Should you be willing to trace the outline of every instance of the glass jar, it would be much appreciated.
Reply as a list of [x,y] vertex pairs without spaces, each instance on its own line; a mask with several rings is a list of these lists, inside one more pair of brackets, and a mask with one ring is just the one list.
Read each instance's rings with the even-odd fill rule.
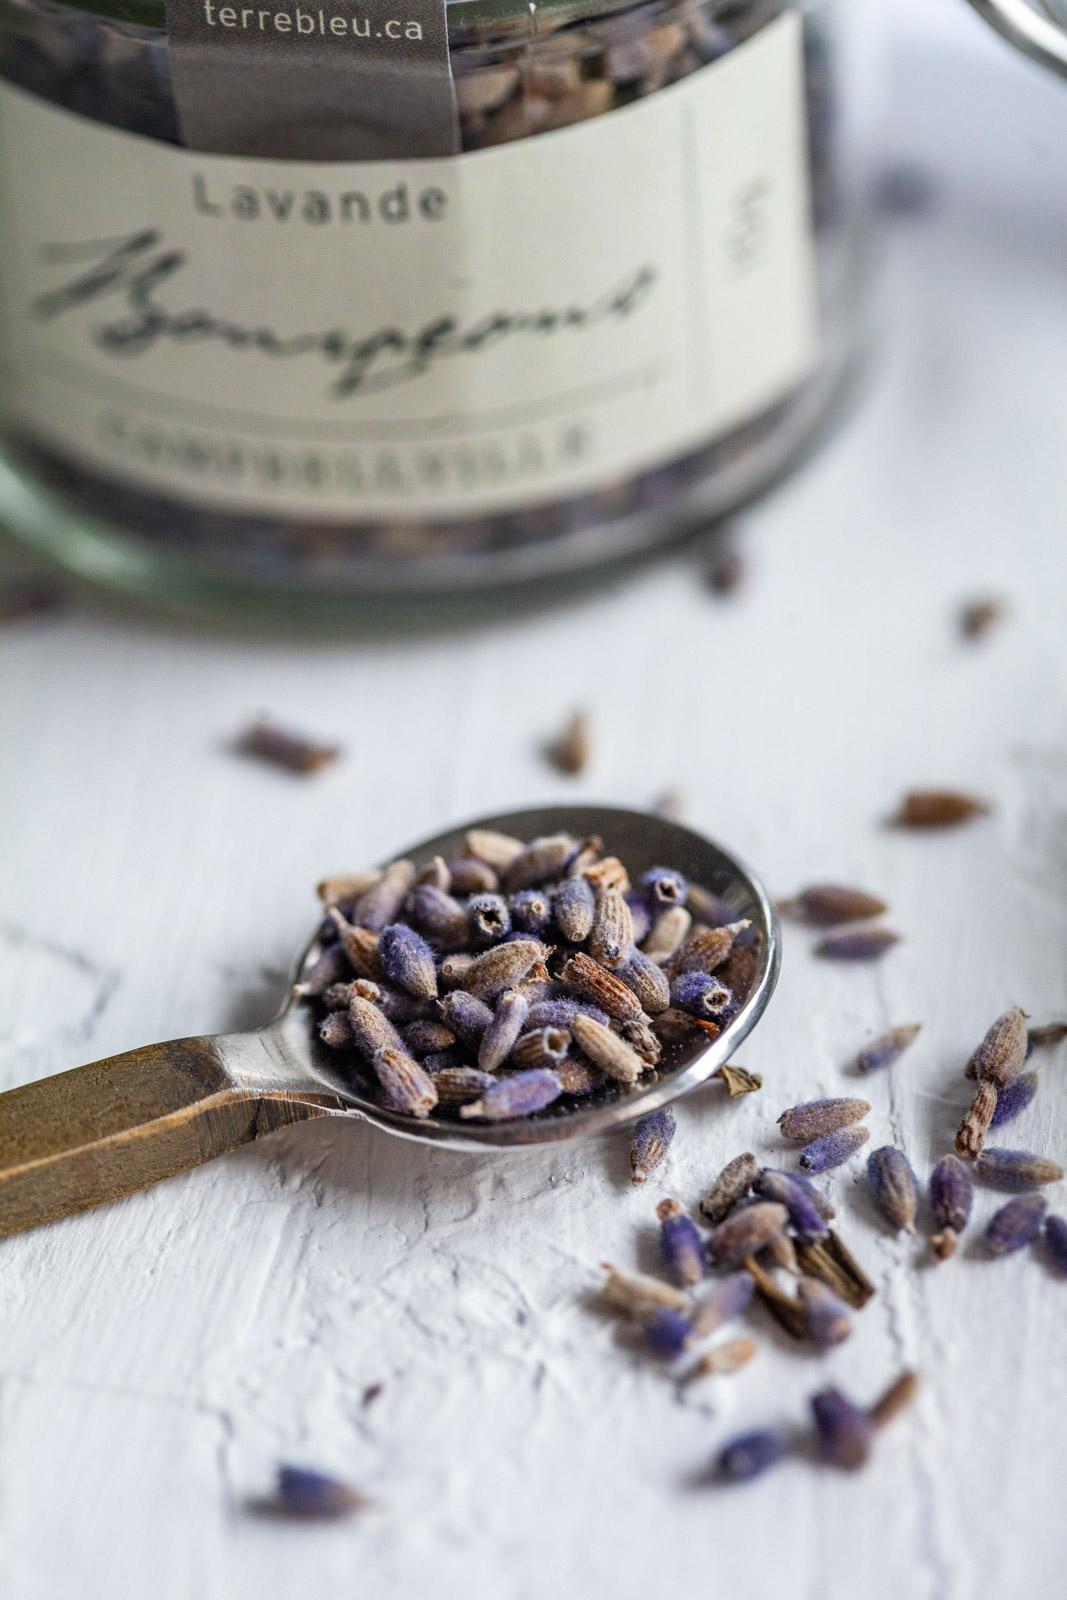
[[[352,132],[344,84],[360,38],[411,28],[413,7],[361,12],[349,0],[271,0],[269,10],[193,0],[100,0],[90,9],[37,0],[0,0],[0,516],[15,531],[94,579],[175,601],[264,598],[281,607],[470,588],[546,576],[622,557],[710,520],[759,490],[798,457],[848,365],[852,276],[831,37],[824,4],[780,0],[450,0],[442,69],[362,60],[359,103],[376,94],[397,126]],[[281,51],[265,56],[272,27],[314,35],[300,71],[332,52],[333,77],[302,76]],[[325,96],[313,137],[303,140],[305,90]]]

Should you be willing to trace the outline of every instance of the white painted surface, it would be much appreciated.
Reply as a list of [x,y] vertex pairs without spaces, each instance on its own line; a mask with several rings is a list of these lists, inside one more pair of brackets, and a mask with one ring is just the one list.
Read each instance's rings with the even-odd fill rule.
[[[880,359],[855,414],[815,463],[747,519],[754,578],[734,602],[714,602],[679,564],[555,614],[416,643],[274,646],[198,636],[98,611],[0,637],[4,745],[1,1066],[4,1086],[152,1039],[262,1021],[313,914],[308,887],[324,870],[371,860],[451,818],[568,793],[644,804],[669,783],[687,791],[692,820],[750,857],[780,893],[822,876],[883,890],[906,940],[875,970],[837,970],[812,961],[806,934],[789,929],[780,993],[741,1059],[765,1075],[764,1093],[730,1106],[708,1089],[681,1107],[675,1151],[662,1183],[630,1189],[624,1142],[485,1162],[410,1148],[356,1125],[299,1128],[143,1195],[0,1245],[0,1589],[9,1600],[270,1600],[283,1596],[526,1600],[526,1596],[660,1596],[1060,1600],[1067,1546],[1061,1491],[1067,1459],[1067,1285],[1029,1255],[992,1265],[970,1256],[931,1271],[874,1220],[858,1170],[833,1183],[845,1233],[881,1290],[845,1347],[823,1362],[786,1348],[760,1325],[761,1355],[743,1374],[680,1398],[653,1362],[636,1359],[584,1302],[602,1260],[649,1261],[654,1200],[669,1192],[687,1201],[740,1148],[775,1155],[774,1114],[795,1099],[851,1088],[845,1066],[859,1045],[891,1022],[923,1020],[920,1044],[870,1090],[874,1141],[903,1143],[925,1177],[966,1101],[961,1062],[994,1014],[1016,999],[1041,1020],[1067,1008],[1067,639],[1063,626],[1063,388],[1067,362],[1067,94],[945,1],[898,24],[890,150],[929,159],[947,182],[942,213],[893,232]],[[906,1361],[926,1374],[921,1406],[884,1436],[869,1471],[847,1479],[798,1463],[737,1494],[693,1487],[714,1447],[736,1427],[803,1418],[806,1395],[829,1377],[868,1398]],[[244,1514],[280,1457],[336,1469],[382,1499],[382,1511],[337,1529],[281,1528]],[[258,708],[349,744],[347,762],[308,784],[233,760],[224,742]],[[906,838],[878,826],[903,787],[929,781],[976,789],[996,800],[996,817],[950,836]],[[535,742],[577,700],[594,709],[600,753],[590,777],[566,786],[538,763]],[[1040,1096],[1007,1141],[1064,1157],[1063,1059],[1049,1060]],[[959,644],[952,623],[959,600],[992,590],[1011,597],[1012,621],[980,647]]]

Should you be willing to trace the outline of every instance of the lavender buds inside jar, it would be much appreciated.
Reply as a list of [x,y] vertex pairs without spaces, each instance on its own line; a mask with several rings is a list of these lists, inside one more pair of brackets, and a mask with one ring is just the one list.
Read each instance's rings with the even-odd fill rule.
[[412,0],[401,46],[363,10],[334,1],[258,12],[191,0],[120,0],[104,8],[6,0],[0,12],[0,308],[7,332],[1,375],[0,510],[8,526],[86,573],[178,603],[348,608],[363,594],[431,595],[535,578],[623,557],[720,514],[776,476],[812,433],[847,363],[851,269],[831,21],[825,0],[534,0]]

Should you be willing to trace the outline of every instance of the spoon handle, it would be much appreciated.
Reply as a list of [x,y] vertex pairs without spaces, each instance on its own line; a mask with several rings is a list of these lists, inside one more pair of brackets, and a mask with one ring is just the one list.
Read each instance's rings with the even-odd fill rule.
[[282,1126],[343,1109],[341,1101],[315,1088],[235,1082],[224,1063],[236,1038],[189,1038],[150,1045],[43,1079],[0,1094],[0,1237],[128,1195],[228,1152]]

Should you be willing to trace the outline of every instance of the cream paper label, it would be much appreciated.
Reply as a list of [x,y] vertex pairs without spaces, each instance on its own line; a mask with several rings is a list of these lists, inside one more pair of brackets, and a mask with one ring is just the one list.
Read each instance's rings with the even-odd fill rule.
[[0,84],[0,400],[12,426],[121,480],[207,506],[327,519],[493,512],[594,490],[683,453],[774,403],[811,370],[818,341],[799,18],[787,12],[733,52],[668,89],[583,124],[488,150],[429,160],[317,163],[203,155],[102,126]]

